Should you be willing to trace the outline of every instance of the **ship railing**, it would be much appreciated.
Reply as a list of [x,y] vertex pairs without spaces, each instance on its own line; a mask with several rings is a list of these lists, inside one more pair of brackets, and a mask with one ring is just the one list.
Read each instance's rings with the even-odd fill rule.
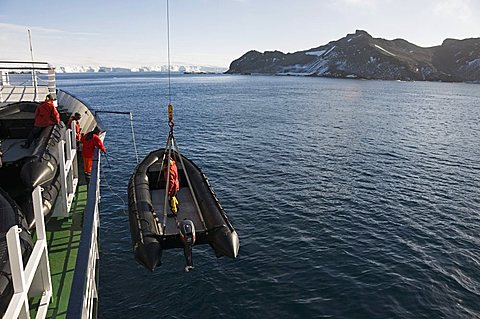
[[99,244],[99,226],[100,222],[99,217],[100,185],[100,158],[98,148],[94,155],[91,177],[88,188],[87,202],[84,215],[83,228],[79,246],[72,286],[67,313],[67,318],[72,319],[80,319],[96,318],[98,307],[98,294],[97,290],[98,276]]
[[68,217],[73,202],[75,197],[75,194],[78,183],[77,147],[75,125],[74,121],[72,121],[71,126],[67,131],[65,141],[60,140],[57,147],[59,148],[58,155],[59,153],[60,173],[59,177],[60,179],[60,188],[58,196],[57,203],[54,208],[53,217]]
[[36,319],[41,319],[46,318],[47,312],[52,294],[52,287],[48,255],[47,240],[43,213],[42,208],[43,204],[41,195],[42,189],[39,185],[32,193],[37,239],[34,246],[25,268],[23,266],[22,251],[19,234],[23,230],[16,225],[10,228],[7,234],[7,243],[14,293],[3,317],[4,319],[18,318],[25,319],[30,317],[29,298],[39,297],[40,299],[36,314]]
[[55,94],[56,90],[56,86],[55,67],[46,62],[22,62],[0,61],[0,103],[12,103],[22,101],[34,101],[38,102],[43,100],[47,94]]

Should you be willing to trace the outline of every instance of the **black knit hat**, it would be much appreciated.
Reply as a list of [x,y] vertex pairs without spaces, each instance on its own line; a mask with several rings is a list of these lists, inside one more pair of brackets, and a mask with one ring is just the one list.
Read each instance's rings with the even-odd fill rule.
[[53,94],[49,94],[45,97],[48,98],[50,100],[56,100],[55,96]]

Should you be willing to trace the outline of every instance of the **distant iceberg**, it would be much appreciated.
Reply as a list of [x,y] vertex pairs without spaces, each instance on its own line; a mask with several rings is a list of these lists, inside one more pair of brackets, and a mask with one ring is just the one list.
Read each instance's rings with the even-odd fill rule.
[[[168,65],[159,65],[157,66],[144,66],[128,68],[122,67],[91,66],[62,66],[56,67],[56,73],[95,73],[100,72],[104,73],[125,72],[168,72]],[[207,73],[221,73],[225,72],[229,68],[223,67],[209,66],[187,65],[171,65],[170,70],[171,72],[178,73],[204,74]]]

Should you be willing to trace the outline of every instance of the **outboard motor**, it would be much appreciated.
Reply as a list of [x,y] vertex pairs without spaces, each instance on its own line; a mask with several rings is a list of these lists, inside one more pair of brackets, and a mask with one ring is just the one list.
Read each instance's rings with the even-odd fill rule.
[[180,222],[179,226],[180,234],[180,238],[184,245],[184,253],[186,261],[185,271],[188,272],[193,268],[192,247],[195,242],[195,230],[193,222],[190,220],[185,219]]

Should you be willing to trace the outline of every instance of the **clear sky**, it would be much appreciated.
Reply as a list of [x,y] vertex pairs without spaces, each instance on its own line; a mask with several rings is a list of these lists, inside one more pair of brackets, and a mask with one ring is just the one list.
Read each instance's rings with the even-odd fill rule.
[[[278,50],[285,52],[293,52],[319,46],[340,38],[359,29],[365,30],[373,36],[388,39],[403,38],[410,42],[424,47],[438,45],[446,38],[462,38],[480,37],[480,0],[170,0],[170,31],[172,63],[176,63],[228,67],[230,63],[252,48],[259,51]],[[166,35],[166,0],[0,0],[0,59],[30,60],[27,29],[31,28],[35,60],[49,61],[56,65],[122,66],[127,67],[161,65],[167,62]]]

